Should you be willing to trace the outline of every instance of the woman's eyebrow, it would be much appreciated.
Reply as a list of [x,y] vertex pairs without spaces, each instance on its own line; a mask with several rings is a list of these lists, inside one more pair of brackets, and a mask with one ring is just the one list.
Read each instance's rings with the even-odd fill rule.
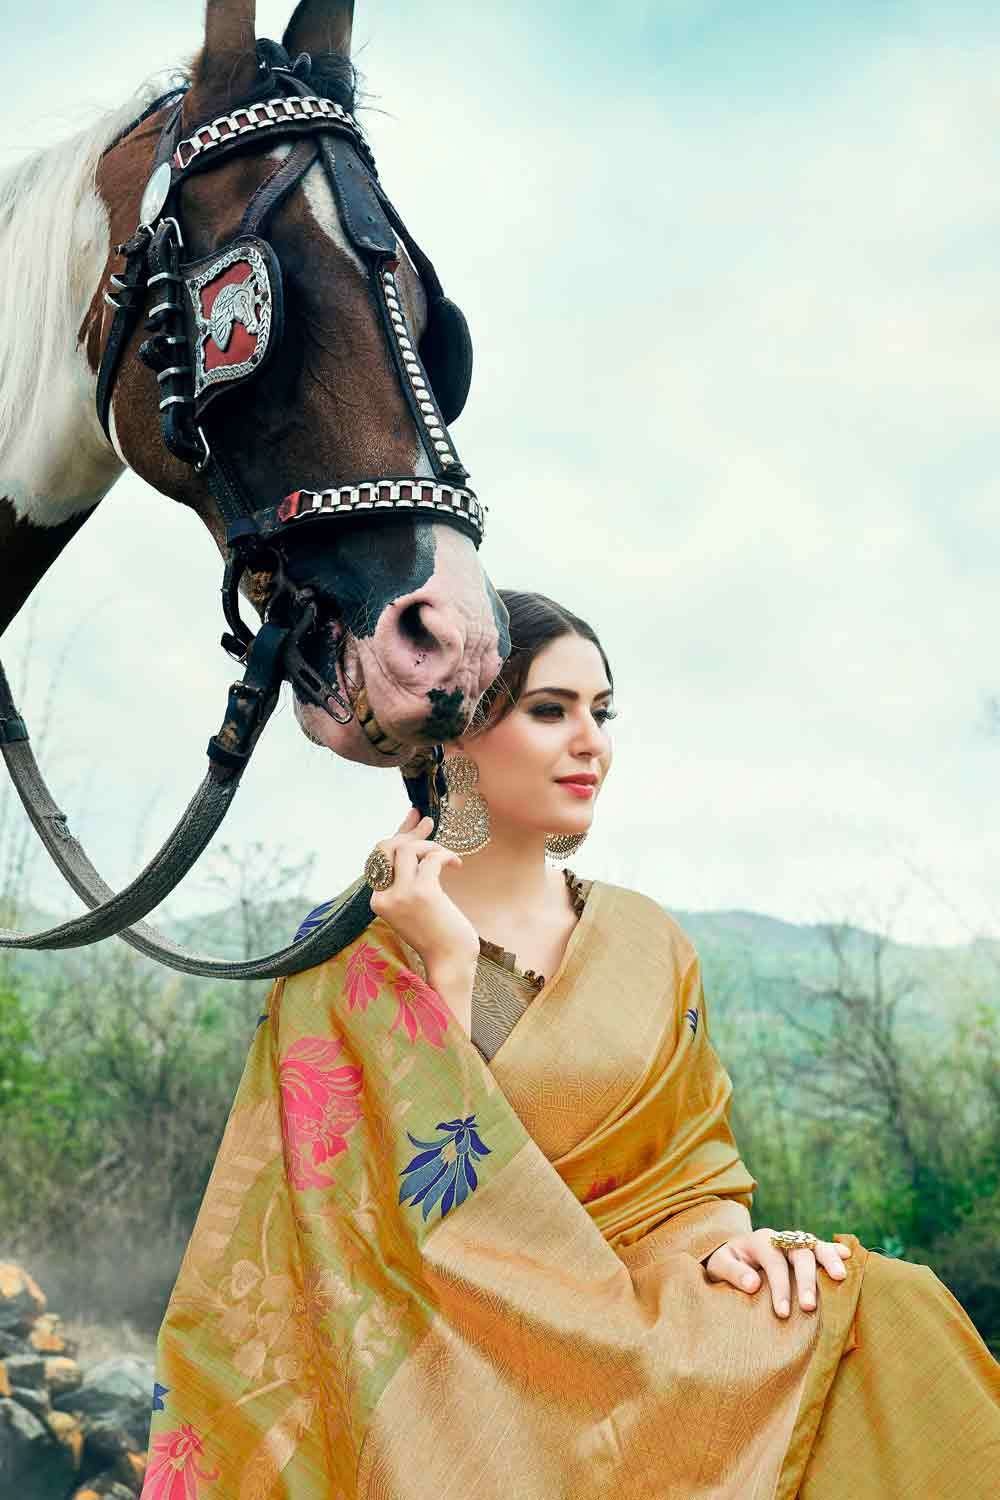
[[[577,691],[568,689],[551,686],[552,687],[540,687],[529,691],[523,694],[525,698],[541,694],[565,698],[572,701],[578,701],[580,695]],[[611,697],[611,688],[601,690],[594,695],[594,700]]]

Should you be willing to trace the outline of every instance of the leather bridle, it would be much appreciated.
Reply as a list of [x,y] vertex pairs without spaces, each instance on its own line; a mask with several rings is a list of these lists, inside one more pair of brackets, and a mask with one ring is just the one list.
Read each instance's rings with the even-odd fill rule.
[[[45,786],[0,664],[0,748],[29,817],[63,875],[92,911],[33,936],[0,928],[0,948],[55,949],[92,943],[114,934],[170,967],[211,977],[268,979],[320,963],[352,940],[370,921],[370,887],[360,882],[342,906],[309,936],[262,958],[233,963],[188,953],[139,920],[163,900],[197,860],[222,821],[286,677],[302,700],[322,707],[342,722],[355,711],[336,682],[324,681],[304,660],[301,644],[318,623],[316,598],[288,578],[283,547],[291,535],[323,535],[335,520],[370,514],[445,522],[481,543],[484,513],[447,428],[463,408],[471,376],[472,346],[464,316],[445,296],[433,265],[416,244],[382,189],[368,142],[353,115],[336,102],[309,92],[307,56],[293,61],[274,43],[258,44],[265,86],[260,96],[182,136],[183,93],[155,102],[168,109],[133,236],[118,249],[125,262],[104,295],[115,313],[97,376],[97,412],[110,439],[115,382],[142,316],[150,335],[138,355],[156,374],[162,438],[169,451],[201,473],[226,525],[223,646],[246,668],[242,679],[231,686],[224,724],[209,742],[207,775],[172,835],[132,884],[117,894],[108,887],[73,836]],[[362,481],[262,498],[248,493],[212,408],[219,397],[258,376],[282,338],[282,286],[279,259],[266,236],[269,219],[317,161],[322,163],[350,244],[366,268],[369,291],[431,475],[375,475]],[[290,146],[249,201],[235,240],[196,262],[184,262],[183,185],[189,178],[248,150],[280,140]],[[427,296],[428,322],[418,346],[396,280],[400,243],[406,247]],[[404,772],[412,802],[436,818],[440,795],[439,751],[419,754]],[[238,589],[250,569],[271,572],[273,584],[262,626],[253,634],[240,615]]]

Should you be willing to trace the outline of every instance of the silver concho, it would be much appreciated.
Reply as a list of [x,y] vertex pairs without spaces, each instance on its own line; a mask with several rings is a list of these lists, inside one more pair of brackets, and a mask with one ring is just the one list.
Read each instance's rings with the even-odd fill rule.
[[153,172],[147,182],[142,195],[139,211],[139,225],[152,228],[159,217],[167,200],[172,183],[172,169],[169,162],[163,162]]
[[[263,361],[271,337],[273,317],[272,296],[267,266],[259,251],[251,245],[238,243],[214,259],[199,275],[186,280],[196,325],[194,382],[196,399],[210,386],[220,382],[232,382],[249,374]],[[220,364],[211,369],[206,367],[206,353],[211,341],[222,354],[227,353],[236,324],[241,324],[257,344],[247,358],[230,364]],[[202,312],[201,293],[204,288],[236,262],[244,262],[248,267],[247,274],[239,282],[230,282],[217,292],[208,317]]]
[[264,294],[258,282],[255,272],[251,269],[243,282],[224,286],[215,299],[208,322],[211,337],[222,352],[227,350],[234,326],[237,322],[241,323],[249,334],[254,335],[260,332],[261,326],[258,308],[264,301]]

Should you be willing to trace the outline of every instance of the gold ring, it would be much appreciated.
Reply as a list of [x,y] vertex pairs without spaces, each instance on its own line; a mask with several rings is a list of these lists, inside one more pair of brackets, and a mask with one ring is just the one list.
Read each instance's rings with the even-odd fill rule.
[[392,861],[381,848],[375,847],[367,858],[364,868],[364,877],[374,891],[386,891],[394,882],[394,866]]
[[799,1230],[789,1230],[772,1233],[770,1237],[772,1246],[786,1253],[799,1249],[814,1250],[818,1242],[817,1237],[807,1232]]

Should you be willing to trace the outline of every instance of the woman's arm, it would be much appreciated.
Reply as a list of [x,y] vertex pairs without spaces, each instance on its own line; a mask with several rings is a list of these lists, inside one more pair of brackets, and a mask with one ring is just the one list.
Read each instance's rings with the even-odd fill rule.
[[386,890],[374,891],[371,900],[372,911],[388,923],[421,958],[429,985],[439,994],[466,1035],[471,1033],[472,993],[480,940],[470,921],[445,892],[440,883],[441,872],[450,865],[462,863],[460,856],[426,839],[433,826],[431,818],[423,818],[412,808],[395,835],[377,844],[394,868],[393,882]]

